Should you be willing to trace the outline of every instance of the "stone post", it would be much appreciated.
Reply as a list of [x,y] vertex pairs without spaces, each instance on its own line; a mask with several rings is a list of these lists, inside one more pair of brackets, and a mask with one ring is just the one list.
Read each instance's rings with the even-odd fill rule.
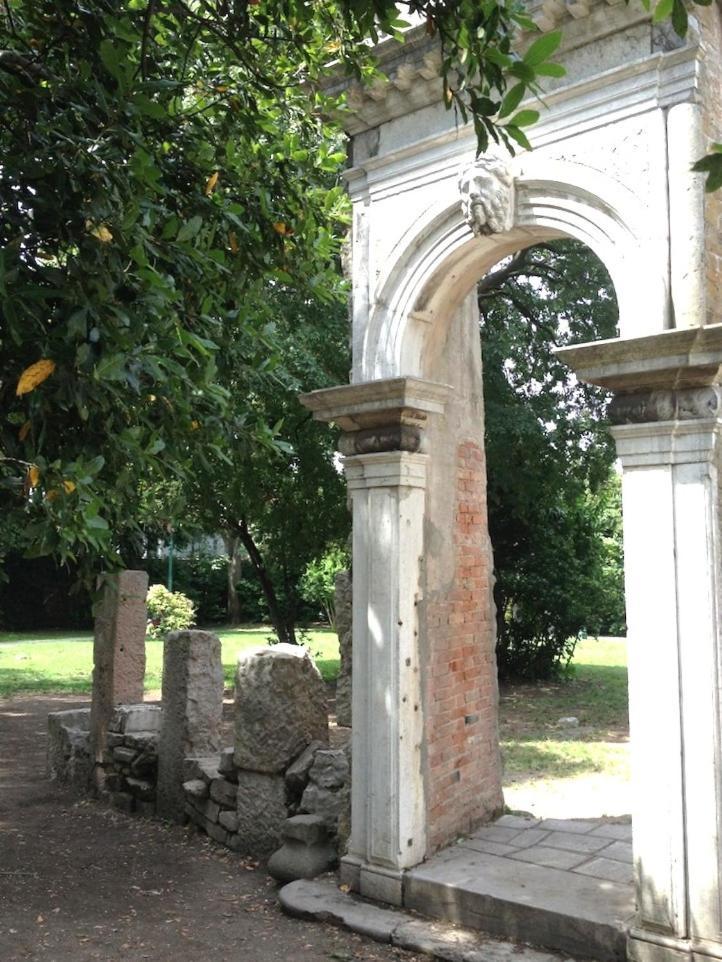
[[320,391],[301,398],[318,419],[333,421],[346,432],[340,444],[353,508],[353,641],[352,829],[348,855],[342,860],[342,877],[363,894],[400,905],[403,870],[421,861],[426,853],[425,782],[423,764],[424,731],[418,609],[421,594],[427,454],[423,453],[423,428],[430,414],[442,413],[448,387],[412,378],[400,378]]
[[720,626],[720,453],[722,449],[722,407],[719,383],[722,370],[722,328],[671,331],[653,337],[585,346],[560,352],[583,379],[611,388],[617,393],[610,410],[623,476],[623,497],[633,795],[633,837],[637,914],[629,936],[629,956],[637,962],[678,962],[685,958],[718,957],[722,933],[722,831],[720,673],[722,654]]
[[205,631],[189,630],[170,633],[165,640],[164,649],[162,694],[163,715],[159,744],[157,799],[157,811],[160,816],[178,821],[184,821],[183,761],[186,757],[216,754],[220,751],[224,683],[220,640],[216,635]]
[[93,657],[94,661],[91,718],[91,751],[94,762],[100,764],[106,745],[107,727],[116,704],[143,702],[146,655],[145,644],[147,620],[146,598],[148,585],[148,575],[145,571],[127,570],[102,576],[98,586],[102,593],[95,620]]

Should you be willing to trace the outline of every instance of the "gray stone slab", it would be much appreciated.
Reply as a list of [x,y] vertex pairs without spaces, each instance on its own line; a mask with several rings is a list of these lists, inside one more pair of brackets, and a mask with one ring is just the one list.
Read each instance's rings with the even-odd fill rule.
[[487,840],[503,844],[511,844],[513,839],[519,834],[518,830],[514,828],[506,828],[494,824],[484,826],[472,833],[472,838]]
[[579,957],[620,962],[625,956],[626,947],[624,925],[634,912],[633,886],[609,881],[600,889],[598,879],[552,868],[468,850],[457,846],[453,851],[454,857],[435,857],[408,872],[405,879],[405,906],[427,915],[485,931],[497,936],[528,942]]
[[502,857],[511,855],[519,850],[512,846],[477,838],[464,838],[458,842],[458,846],[475,851],[495,855]]
[[408,921],[408,917],[403,913],[365,903],[350,895],[340,892],[332,882],[326,882],[299,880],[288,884],[279,890],[279,902],[286,913],[303,919],[321,921],[344,926],[380,942],[390,942],[393,931]]
[[632,837],[632,827],[631,822],[627,823],[605,823],[592,830],[591,834],[616,840],[625,841],[631,841]]
[[532,846],[531,848],[518,850],[511,858],[540,866],[569,870],[580,864],[589,858],[589,853],[582,853],[543,846]]
[[545,847],[557,848],[573,852],[586,853],[592,853],[604,848],[610,844],[609,840],[597,836],[583,835],[566,832],[552,832],[547,834],[543,843]]
[[478,932],[451,926],[447,924],[416,920],[411,920],[394,930],[391,941],[393,945],[446,962],[510,962],[518,960],[524,962],[560,962],[556,958],[528,947],[523,947],[507,943],[493,942]]
[[535,828],[539,825],[540,819],[531,816],[508,814],[496,820],[494,824],[501,827],[510,828],[515,828],[519,830],[523,830]]
[[544,819],[539,826],[540,828],[551,831],[564,832],[569,832],[579,834],[584,834],[593,830],[600,825],[600,820],[560,819]]
[[601,857],[597,857],[577,867],[574,871],[580,874],[598,879],[632,885],[633,881],[633,864]]
[[632,865],[633,861],[633,849],[631,843],[616,841],[606,847],[601,854],[606,858],[612,859]]
[[521,848],[525,848],[545,842],[550,833],[541,829],[532,828],[521,832],[513,839],[512,846],[517,849]]

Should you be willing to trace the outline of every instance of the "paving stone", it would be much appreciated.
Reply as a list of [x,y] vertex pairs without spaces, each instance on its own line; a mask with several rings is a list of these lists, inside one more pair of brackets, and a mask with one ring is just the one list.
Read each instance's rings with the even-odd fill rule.
[[501,827],[494,824],[481,827],[470,836],[473,838],[505,844],[511,844],[513,840],[519,833],[517,829]]
[[633,868],[632,864],[603,857],[597,857],[573,869],[575,872],[584,875],[615,882],[632,884],[633,880]]
[[582,835],[566,832],[551,832],[546,835],[544,842],[544,846],[582,853],[593,853],[609,845],[609,840],[596,836]]
[[540,823],[539,828],[551,831],[568,832],[579,834],[584,834],[599,826],[599,820],[554,819],[545,819]]
[[580,864],[588,858],[588,853],[573,852],[542,846],[532,846],[534,847],[517,851],[511,858],[541,866],[560,869],[570,869]]
[[632,865],[633,861],[633,849],[631,843],[616,841],[603,850],[603,857],[612,859]]
[[516,828],[519,830],[523,830],[536,828],[540,824],[540,819],[530,816],[511,814],[507,814],[498,819],[494,823],[495,825],[507,828]]
[[603,823],[593,830],[591,834],[622,841],[632,841],[632,827],[631,823]]
[[304,919],[328,922],[349,927],[354,931],[380,942],[390,943],[393,931],[408,920],[408,916],[401,912],[380,908],[339,891],[334,883],[300,880],[292,882],[279,890],[279,901],[285,913]]
[[541,829],[530,829],[520,832],[513,840],[512,845],[515,848],[525,848],[542,843],[545,839],[549,837],[550,833]]
[[512,855],[518,851],[518,848],[500,843],[477,838],[464,838],[458,842],[458,846],[471,850],[498,856],[502,857]]

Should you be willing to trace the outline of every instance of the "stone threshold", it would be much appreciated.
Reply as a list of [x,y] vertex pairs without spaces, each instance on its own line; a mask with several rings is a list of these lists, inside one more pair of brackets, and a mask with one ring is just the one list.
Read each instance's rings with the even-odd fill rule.
[[447,923],[427,920],[398,909],[388,909],[341,890],[335,877],[310,881],[302,880],[289,883],[279,890],[279,901],[286,914],[306,920],[330,923],[350,930],[379,942],[389,944],[445,962],[564,962],[565,956],[545,952],[520,943],[499,940],[478,931],[461,928]]

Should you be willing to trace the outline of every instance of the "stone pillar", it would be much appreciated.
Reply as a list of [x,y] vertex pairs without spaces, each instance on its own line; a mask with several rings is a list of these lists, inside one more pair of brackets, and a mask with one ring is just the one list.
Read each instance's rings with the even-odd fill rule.
[[184,821],[183,762],[186,757],[216,754],[220,751],[224,680],[221,658],[221,643],[216,635],[205,631],[190,630],[169,633],[164,644],[163,679],[162,688],[163,716],[159,744],[157,799],[157,811],[160,816],[179,821]]
[[448,387],[412,378],[401,378],[315,392],[302,398],[318,419],[333,421],[346,432],[340,445],[353,506],[353,660],[352,825],[349,853],[341,862],[344,879],[365,895],[400,905],[402,898],[402,871],[422,860],[426,853],[425,777],[423,769],[424,731],[418,607],[421,600],[427,455],[423,451],[423,429],[430,414],[442,413]]
[[99,582],[101,597],[95,620],[93,657],[94,661],[91,718],[91,752],[95,763],[100,763],[106,746],[107,727],[116,704],[143,702],[146,655],[145,646],[147,619],[146,599],[148,584],[148,575],[145,571],[127,570],[102,576]]
[[720,453],[722,449],[722,407],[719,383],[722,370],[722,329],[674,331],[653,337],[576,348],[561,352],[582,378],[617,391],[610,411],[622,469],[633,787],[633,837],[637,914],[629,935],[629,955],[637,962],[679,962],[685,958],[719,957],[722,938],[722,759],[720,589]]

